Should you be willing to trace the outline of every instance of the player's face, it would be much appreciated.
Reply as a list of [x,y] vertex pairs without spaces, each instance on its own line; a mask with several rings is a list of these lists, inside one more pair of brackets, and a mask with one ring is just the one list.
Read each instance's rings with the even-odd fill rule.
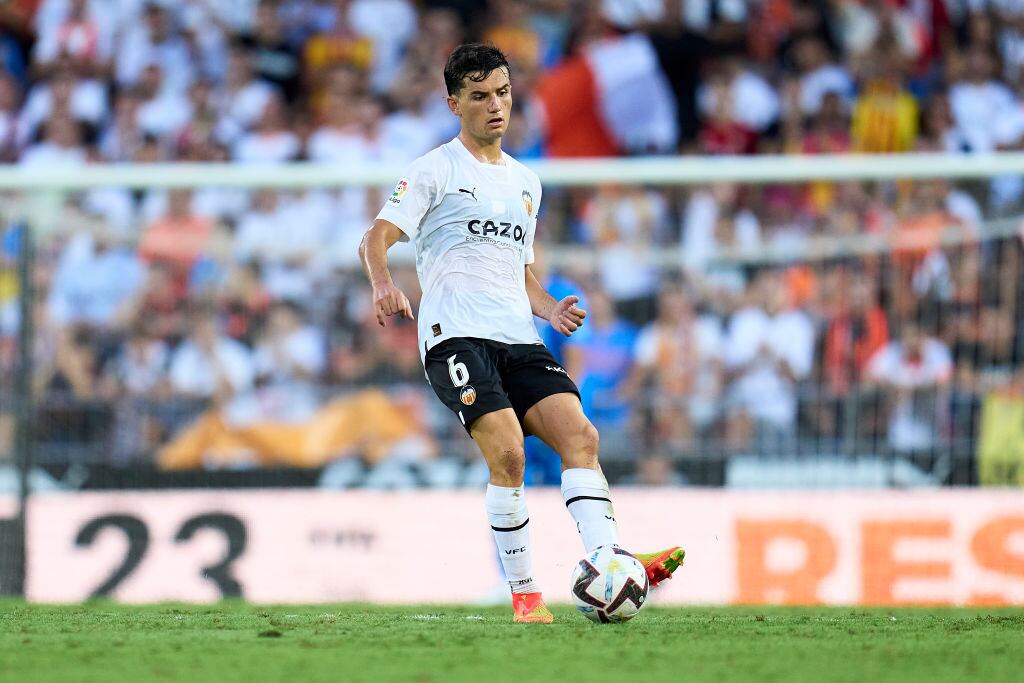
[[504,67],[493,71],[482,81],[476,82],[468,78],[464,79],[464,86],[457,96],[447,98],[452,113],[461,118],[463,128],[474,138],[482,140],[496,140],[504,135],[509,123],[512,102],[510,81],[508,72]]

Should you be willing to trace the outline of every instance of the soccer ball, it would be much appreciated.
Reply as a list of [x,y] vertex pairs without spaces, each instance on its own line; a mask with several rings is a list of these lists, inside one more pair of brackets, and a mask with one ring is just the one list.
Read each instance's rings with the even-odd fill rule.
[[576,607],[585,616],[593,621],[603,623],[624,622],[636,616],[646,601],[649,585],[646,572],[639,560],[627,551],[614,546],[604,546],[595,550],[579,562],[572,574],[571,590]]

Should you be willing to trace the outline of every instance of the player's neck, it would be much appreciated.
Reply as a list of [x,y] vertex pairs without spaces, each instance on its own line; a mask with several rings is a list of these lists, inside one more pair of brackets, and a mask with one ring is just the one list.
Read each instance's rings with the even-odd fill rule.
[[501,147],[501,138],[492,141],[478,140],[462,129],[458,137],[467,150],[479,161],[486,164],[503,165],[503,157]]

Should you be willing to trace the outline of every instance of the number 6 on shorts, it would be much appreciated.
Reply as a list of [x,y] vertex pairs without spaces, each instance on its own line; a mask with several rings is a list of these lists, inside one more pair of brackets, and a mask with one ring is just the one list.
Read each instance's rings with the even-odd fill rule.
[[450,375],[455,387],[465,386],[469,380],[468,370],[465,364],[460,362],[456,363],[455,361],[457,354],[452,354],[447,360]]

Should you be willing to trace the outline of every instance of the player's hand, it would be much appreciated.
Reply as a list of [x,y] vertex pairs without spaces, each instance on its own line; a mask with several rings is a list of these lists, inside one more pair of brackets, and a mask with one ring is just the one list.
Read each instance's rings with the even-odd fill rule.
[[570,295],[558,302],[550,314],[548,320],[553,328],[565,336],[569,336],[583,325],[583,320],[587,315],[586,311],[576,305],[580,298],[574,295]]
[[385,318],[397,314],[411,321],[414,317],[409,300],[403,292],[392,283],[373,288],[373,296],[374,308],[378,322],[381,326],[385,326]]

